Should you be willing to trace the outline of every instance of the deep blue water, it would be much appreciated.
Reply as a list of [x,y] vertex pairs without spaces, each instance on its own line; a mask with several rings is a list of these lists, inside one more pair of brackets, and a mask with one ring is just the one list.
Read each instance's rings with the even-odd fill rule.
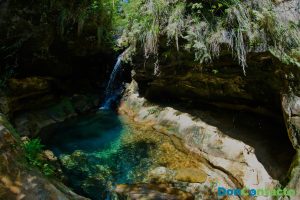
[[107,110],[102,111],[98,111],[98,113],[74,118],[47,128],[47,129],[43,131],[50,132],[52,133],[47,134],[49,137],[46,142],[48,147],[58,156],[62,154],[69,154],[79,149],[88,152],[92,152],[110,147],[110,145],[118,140],[123,130],[122,124],[117,114],[111,111]]
[[109,199],[110,191],[116,184],[125,183],[133,183],[143,176],[141,172],[146,171],[151,165],[151,161],[148,155],[149,150],[155,145],[146,142],[130,143],[123,143],[122,138],[127,134],[131,134],[117,114],[108,110],[100,110],[97,113],[79,117],[54,125],[42,130],[42,142],[59,157],[63,166],[63,171],[67,178],[69,186],[73,187],[75,191],[92,199],[98,200],[105,199]]

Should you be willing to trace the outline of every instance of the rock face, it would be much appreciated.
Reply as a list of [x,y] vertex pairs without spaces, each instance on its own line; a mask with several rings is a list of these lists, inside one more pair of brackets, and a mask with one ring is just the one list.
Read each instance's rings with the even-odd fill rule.
[[285,119],[289,137],[295,149],[300,149],[300,97],[294,95],[290,95],[284,94],[286,95],[282,95],[282,106],[283,112]]
[[73,117],[79,114],[85,113],[97,107],[99,103],[99,95],[85,91],[84,95],[79,93],[61,94],[61,92],[68,91],[69,87],[58,80],[50,77],[42,77],[30,76],[32,77],[20,78],[19,79],[13,78],[8,80],[8,86],[6,91],[1,94],[0,101],[0,112],[13,119],[16,128],[21,135],[32,136],[36,136],[37,134],[42,128],[55,123],[64,121],[68,118]]
[[8,115],[13,115],[13,113],[22,110],[31,109],[38,106],[38,104],[43,104],[53,100],[54,96],[49,94],[54,91],[52,90],[53,86],[53,79],[48,77],[28,77],[23,79],[17,79],[13,78],[8,80],[6,92],[2,93],[1,95],[0,108],[2,113]]
[[14,131],[12,127],[2,114],[0,117],[0,148],[1,152],[0,159],[1,166],[0,167],[0,199],[17,199],[30,200],[34,199],[53,200],[67,200],[71,199],[78,200],[82,200],[87,199],[76,194],[63,184],[51,179],[45,178],[41,173],[34,169],[30,169],[30,167],[25,163],[23,151],[20,147],[20,142]]
[[67,119],[78,115],[79,114],[85,113],[95,108],[99,104],[99,100],[97,96],[74,95],[71,97],[64,97],[59,100],[55,103],[45,108],[37,109],[21,113],[14,116],[14,120],[15,126],[20,135],[24,135],[34,137],[40,132],[43,128],[56,123],[62,122]]
[[292,94],[284,94],[286,95],[282,95],[282,108],[285,119],[287,129],[289,137],[294,147],[297,151],[298,152],[295,157],[290,169],[290,175],[289,173],[290,178],[289,182],[287,186],[289,188],[294,189],[299,192],[298,193],[296,197],[294,198],[295,200],[300,198],[300,193],[299,195],[300,187],[299,181],[300,175],[300,153],[299,155],[300,149],[300,97]]
[[[43,109],[47,108],[51,110],[51,108],[57,107],[61,104],[70,104],[69,107],[73,105],[74,112],[82,113],[87,111],[96,106],[99,102],[99,95],[94,93],[93,90],[90,90],[89,85],[85,85],[82,87],[86,87],[86,91],[81,91],[79,87],[77,92],[72,90],[75,86],[71,86],[66,83],[52,77],[45,77],[31,76],[24,78],[12,78],[8,80],[7,87],[5,91],[1,91],[0,104],[0,111],[4,114],[8,116],[13,117],[17,112],[17,116],[24,111],[30,111]],[[65,108],[66,112],[69,109]],[[85,95],[81,94],[84,93]]]
[[[188,150],[198,155],[209,163],[211,168],[221,171],[228,181],[230,180],[232,185],[227,186],[233,188],[242,188],[244,187],[256,189],[263,188],[274,188],[279,186],[278,181],[272,179],[260,162],[257,159],[254,153],[254,149],[240,141],[236,140],[225,135],[219,130],[217,128],[206,123],[200,119],[195,119],[190,115],[179,111],[169,107],[164,108],[154,105],[150,105],[145,98],[140,97],[137,91],[137,84],[134,80],[128,87],[119,109],[120,113],[133,117],[135,121],[147,124],[152,124],[153,128],[168,135],[177,137]],[[257,199],[272,199],[269,197],[257,197]]]
[[182,53],[171,51],[168,59],[161,58],[160,73],[158,76],[153,76],[154,64],[149,61],[144,64],[137,59],[136,66],[145,66],[135,68],[136,73],[133,78],[138,82],[140,90],[140,94],[153,101],[176,102],[180,101],[186,104],[190,104],[195,107],[199,107],[208,104],[231,109],[244,110],[272,116],[281,114],[281,101],[280,96],[282,92],[295,91],[299,91],[300,79],[300,72],[296,66],[287,66],[282,64],[269,53],[253,53],[248,55],[248,66],[246,69],[246,76],[243,75],[242,69],[233,59],[230,54],[224,54],[218,60],[206,65],[200,65],[193,61],[192,56],[188,56],[186,52]]

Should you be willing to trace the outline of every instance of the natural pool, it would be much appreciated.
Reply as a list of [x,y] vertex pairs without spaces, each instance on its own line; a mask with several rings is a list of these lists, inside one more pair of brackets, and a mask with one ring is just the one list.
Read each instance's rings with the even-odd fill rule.
[[149,158],[149,153],[156,145],[150,141],[127,142],[123,138],[127,138],[131,131],[124,124],[119,116],[114,112],[105,110],[101,110],[96,113],[71,119],[61,123],[48,127],[42,131],[42,141],[48,148],[52,150],[57,157],[59,157],[63,167],[63,172],[67,177],[69,185],[77,192],[83,195],[96,200],[101,199],[110,199],[110,190],[117,184],[126,183],[130,183],[142,180],[144,173],[153,165],[153,161]]
[[[53,125],[42,130],[42,140],[45,145],[54,152],[59,159],[63,167],[63,173],[67,180],[66,184],[71,187],[77,193],[95,200],[110,199],[114,199],[115,192],[111,192],[120,184],[136,184],[144,183],[148,184],[167,183],[166,189],[176,188],[182,191],[190,192],[194,195],[196,199],[203,199],[203,195],[207,195],[205,192],[210,191],[209,195],[216,194],[213,188],[204,188],[210,186],[200,182],[195,185],[189,183],[190,180],[189,175],[196,178],[195,174],[188,174],[182,184],[176,178],[176,174],[180,172],[192,169],[198,169],[206,171],[209,175],[206,182],[207,183],[219,177],[206,161],[187,151],[181,141],[169,134],[159,132],[153,128],[151,123],[147,124],[146,122],[142,124],[135,121],[128,116],[118,114],[108,110],[101,110],[95,113],[77,117],[58,124]],[[240,128],[238,123],[235,123],[236,127],[234,130],[241,136],[247,137],[247,143],[250,143],[252,138],[264,143],[261,148],[258,144],[255,148],[261,155],[264,166],[269,169],[271,154],[267,149],[274,149],[272,141],[266,143],[270,138],[258,133],[267,132],[262,126],[259,132],[254,123],[250,123],[255,127],[248,131]],[[157,179],[157,173],[154,177],[152,171],[157,171],[161,166],[169,171],[174,175]],[[275,173],[270,173],[275,177],[276,173],[286,173],[287,169],[277,167]],[[281,167],[280,163],[284,163],[288,168],[289,160],[280,161],[276,158],[277,165]],[[152,190],[138,191],[144,195],[159,189],[156,188]],[[223,125],[228,123],[220,118],[216,118],[217,122],[223,122]],[[225,119],[233,119],[226,115]],[[222,128],[219,124],[215,123],[216,126]],[[285,154],[290,152],[286,149]],[[250,128],[244,125],[241,127]],[[190,190],[190,189],[195,186],[194,190]],[[282,144],[284,140],[279,140]],[[265,149],[266,153],[262,154]],[[163,194],[158,191],[159,195]],[[180,197],[176,199],[184,199]],[[283,156],[276,156],[280,158]]]

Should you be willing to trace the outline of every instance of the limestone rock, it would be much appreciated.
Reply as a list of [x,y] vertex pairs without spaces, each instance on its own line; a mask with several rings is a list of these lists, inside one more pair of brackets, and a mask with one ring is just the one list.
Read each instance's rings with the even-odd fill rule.
[[[242,142],[232,138],[224,134],[214,126],[210,125],[198,118],[195,118],[187,113],[183,113],[170,107],[162,107],[148,103],[146,99],[139,96],[139,92],[131,93],[133,91],[137,91],[137,85],[134,80],[127,88],[119,110],[120,113],[132,117],[137,122],[153,124],[154,129],[167,135],[173,135],[181,139],[182,143],[190,152],[198,155],[203,159],[208,161],[214,170],[220,170],[224,173],[215,176],[219,177],[226,176],[228,180],[233,180],[233,185],[230,185],[229,188],[242,188],[244,187],[256,189],[261,188],[274,188],[279,185],[278,181],[274,180],[259,161],[254,153],[254,149]],[[268,197],[260,197],[256,199],[271,199]],[[205,180],[202,176],[201,181]]]
[[160,184],[156,185],[152,184],[143,184],[127,185],[121,184],[123,185],[117,185],[114,191],[119,196],[122,198],[133,200],[193,200],[194,198],[191,194],[174,188],[166,184]]
[[300,147],[300,97],[290,94],[284,94],[286,95],[282,95],[282,108],[285,121],[289,136],[290,139],[295,149],[299,149]]
[[205,174],[202,170],[195,168],[183,168],[185,169],[180,169],[176,170],[176,174],[175,179],[179,181],[195,183],[200,183],[205,182],[205,181],[207,177],[206,172]]

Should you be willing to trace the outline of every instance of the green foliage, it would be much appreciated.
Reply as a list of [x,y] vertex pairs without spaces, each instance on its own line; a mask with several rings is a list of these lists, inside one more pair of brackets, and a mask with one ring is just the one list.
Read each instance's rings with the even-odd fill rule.
[[24,147],[25,155],[26,153],[26,158],[31,161],[32,159],[32,161],[36,159],[40,153],[41,153],[44,146],[43,144],[42,146],[40,139],[31,139],[33,140],[26,141],[23,146]]
[[201,63],[210,62],[220,54],[221,46],[225,44],[231,50],[233,55],[242,67],[244,74],[246,74],[247,60],[247,53],[251,51],[264,51],[277,52],[273,54],[283,61],[288,60],[292,63],[299,62],[292,58],[293,54],[300,46],[300,27],[295,23],[291,22],[287,22],[278,14],[272,1],[266,0],[259,1],[253,0],[242,1],[235,0],[200,1],[192,3],[188,1],[170,0],[135,0],[124,6],[124,16],[122,23],[125,28],[119,42],[119,46],[128,47],[127,56],[130,57],[135,53],[137,48],[143,48],[146,59],[151,56],[158,57],[159,51],[159,47],[164,40],[161,38],[167,38],[167,45],[172,45],[176,46],[177,50],[187,50],[195,53],[195,59]]
[[54,4],[57,8],[61,8],[59,19],[59,26],[61,37],[68,33],[66,29],[68,28],[71,29],[75,25],[77,25],[77,34],[81,36],[84,27],[87,23],[92,24],[97,28],[95,34],[97,38],[97,44],[100,45],[104,42],[111,42],[112,40],[113,27],[114,21],[118,7],[118,1],[112,0],[83,0],[85,1],[65,2],[58,2]]
[[44,161],[41,156],[42,150],[44,146],[43,144],[42,146],[40,139],[32,139],[25,142],[24,141],[23,147],[25,154],[26,159],[29,165],[35,167],[36,167],[42,171],[42,173],[46,175],[46,176],[50,176],[54,175],[55,171],[54,167]]

